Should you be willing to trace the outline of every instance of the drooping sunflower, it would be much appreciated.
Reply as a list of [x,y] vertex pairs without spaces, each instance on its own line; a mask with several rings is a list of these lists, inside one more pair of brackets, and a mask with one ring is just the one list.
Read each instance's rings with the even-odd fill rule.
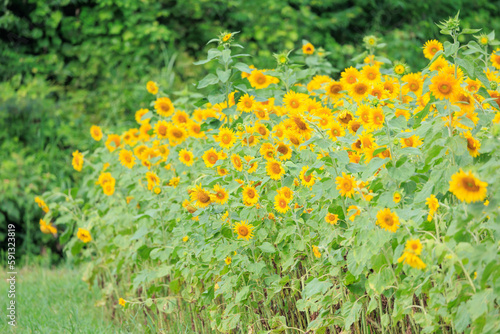
[[235,134],[233,130],[229,128],[224,127],[220,128],[220,129],[216,139],[219,143],[220,147],[227,149],[231,148],[233,146],[237,139]]
[[460,201],[465,201],[466,203],[482,201],[486,198],[487,192],[487,182],[481,181],[470,171],[466,173],[461,169],[456,173],[451,178],[449,191],[453,193]]
[[274,208],[275,206],[276,211],[283,214],[287,212],[290,208],[288,205],[288,201],[287,200],[283,195],[279,194],[277,194],[274,198],[274,204],[275,202]]
[[308,122],[305,118],[303,114],[299,112],[291,112],[289,115],[289,119],[287,123],[291,124],[294,131],[301,136],[306,138],[310,138],[311,133],[312,129]]
[[270,177],[271,179],[276,180],[280,180],[281,176],[285,174],[285,170],[281,164],[278,160],[272,159],[273,160],[268,160],[266,168],[267,173]]
[[328,213],[325,217],[325,221],[330,224],[335,225],[338,223],[338,215],[336,214]]
[[320,252],[318,247],[315,245],[313,245],[312,248],[314,255],[316,258],[320,258],[321,256],[321,252]]
[[161,97],[163,98],[158,98],[155,102],[154,107],[156,111],[160,116],[167,117],[171,116],[174,112],[175,110],[173,105],[171,101],[168,97]]
[[256,105],[255,98],[256,97],[246,94],[241,97],[240,97],[239,101],[237,105],[237,109],[241,111],[248,112],[252,112]]
[[195,206],[199,207],[200,208],[204,208],[208,206],[211,202],[212,200],[209,192],[201,187],[201,185],[196,185],[195,189],[191,190],[190,196],[191,202],[193,202]]
[[47,223],[42,219],[40,219],[39,223],[41,232],[45,234],[51,234],[56,235],[57,233],[57,228],[51,223]]
[[142,124],[149,123],[149,122],[151,118],[147,118],[143,119],[143,116],[147,114],[149,111],[148,109],[142,108],[138,110],[137,110],[135,114],[135,119],[138,124]]
[[80,228],[78,228],[77,234],[78,240],[79,238],[82,242],[87,243],[91,241],[92,239],[90,232],[86,229]]
[[421,270],[426,268],[426,264],[420,259],[420,257],[412,253],[413,252],[404,251],[402,256],[398,259],[398,263],[402,262],[409,265],[414,268],[418,269],[422,269]]
[[224,204],[228,201],[229,195],[227,191],[218,184],[216,184],[213,189],[213,191],[216,193],[212,195],[212,200],[218,203],[223,205]]
[[254,187],[253,187],[249,185],[245,187],[243,191],[243,201],[246,206],[251,206],[255,205],[258,201],[259,197],[259,195]]
[[169,126],[168,122],[163,120],[159,120],[155,125],[154,130],[154,132],[158,138],[159,139],[164,139],[168,138],[168,130]]
[[500,69],[500,48],[497,48],[497,49],[493,51],[491,55],[490,60],[491,61],[493,66],[497,69]]
[[436,40],[430,40],[425,43],[423,47],[423,51],[425,58],[431,60],[438,51],[443,50],[443,44]]
[[50,212],[49,211],[49,208],[45,202],[40,198],[37,196],[36,198],[35,196],[35,201],[42,210],[46,213]]
[[255,132],[262,136],[263,138],[267,138],[268,137],[270,133],[268,129],[264,124],[260,123],[256,123],[254,126],[254,128]]
[[377,214],[377,222],[376,224],[387,231],[394,232],[398,229],[400,224],[399,219],[399,218],[396,213],[391,212],[389,208],[379,210]]
[[479,150],[481,146],[481,144],[478,140],[473,137],[470,131],[467,131],[464,135],[464,136],[467,141],[467,149],[469,153],[472,157],[476,157],[480,155]]
[[132,152],[124,149],[120,151],[119,158],[120,163],[127,168],[131,169],[135,164],[135,160],[136,160]]
[[73,168],[77,171],[81,171],[84,163],[83,154],[77,150],[76,151],[72,153],[73,158],[72,160],[72,164]]
[[238,239],[244,239],[247,241],[253,238],[253,234],[254,226],[250,224],[249,223],[248,225],[246,221],[242,221],[240,222],[235,224],[234,228],[234,232],[238,234]]
[[243,167],[242,161],[239,155],[235,154],[232,154],[231,159],[231,161],[235,169],[239,171],[242,171]]
[[90,133],[92,137],[95,141],[99,141],[102,139],[103,135],[102,131],[100,127],[95,125],[92,125],[90,129]]
[[248,167],[249,165],[247,172],[250,174],[256,171],[258,167],[258,163],[257,161],[253,161],[252,163],[249,162],[255,159],[255,157],[249,156],[245,156],[244,158],[247,163]]
[[313,172],[308,173],[309,166],[303,166],[299,176],[300,179],[302,184],[307,187],[312,187],[315,183],[316,178],[313,174]]
[[451,74],[444,72],[440,72],[435,76],[431,80],[431,84],[429,85],[429,89],[437,99],[446,99],[454,101],[461,88],[460,89],[459,81]]
[[208,150],[203,154],[202,158],[208,168],[212,168],[217,162],[220,158],[220,157],[217,151],[213,148],[212,148]]
[[342,196],[352,198],[355,192],[356,182],[353,176],[352,175],[348,175],[344,172],[342,172],[342,176],[340,176],[336,177],[336,180],[337,188]]

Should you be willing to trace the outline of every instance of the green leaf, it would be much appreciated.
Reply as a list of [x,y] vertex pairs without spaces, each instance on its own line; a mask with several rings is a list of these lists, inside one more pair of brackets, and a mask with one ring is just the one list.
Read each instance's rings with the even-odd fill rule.
[[197,88],[200,89],[206,87],[210,85],[216,84],[219,82],[219,78],[215,75],[211,73],[210,73],[199,82]]
[[261,245],[257,247],[263,251],[263,252],[268,253],[273,253],[275,252],[275,248],[274,247],[271,243],[267,242],[265,242]]
[[322,294],[326,293],[329,288],[334,285],[330,282],[326,281],[319,281],[318,278],[315,278],[305,285],[303,292],[303,298],[306,299],[310,298],[315,295],[318,294]]
[[347,302],[342,305],[342,314],[345,318],[344,323],[344,330],[350,330],[351,325],[358,320],[361,308],[362,305],[356,301],[353,303],[351,302]]
[[217,75],[221,83],[226,83],[229,78],[231,74],[231,69],[229,69],[226,71],[220,70],[222,69],[217,69]]
[[483,29],[473,29],[467,28],[462,30],[461,34],[473,34],[478,32],[482,30]]

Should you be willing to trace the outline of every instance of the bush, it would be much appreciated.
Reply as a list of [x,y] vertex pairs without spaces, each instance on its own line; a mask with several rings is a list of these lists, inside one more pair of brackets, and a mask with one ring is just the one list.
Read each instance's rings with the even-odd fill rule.
[[429,41],[423,51],[429,62],[420,73],[409,72],[406,64],[377,55],[383,46],[374,35],[363,39],[369,55],[337,77],[321,74],[331,69],[322,50],[305,40],[299,52],[276,54],[277,67],[272,70],[251,69],[237,42],[239,34],[221,34],[198,65],[208,64],[215,69],[196,84],[205,94],[174,98],[151,81],[146,89],[157,98],[136,115],[137,125],[117,135],[104,130],[104,147],[74,157],[73,166],[84,174],[82,183],[68,195],[55,191],[42,196],[51,209],[44,219],[50,227],[59,229],[69,258],[88,262],[83,279],[90,283],[99,280],[109,306],[125,305],[123,316],[142,313],[147,321],[143,331],[256,332],[349,330],[359,332],[496,332],[500,329],[498,299],[500,261],[498,228],[500,192],[499,158],[500,110],[499,74],[500,60],[494,34],[482,35],[475,29],[459,29],[457,16],[441,24],[440,30],[449,37],[445,44]]

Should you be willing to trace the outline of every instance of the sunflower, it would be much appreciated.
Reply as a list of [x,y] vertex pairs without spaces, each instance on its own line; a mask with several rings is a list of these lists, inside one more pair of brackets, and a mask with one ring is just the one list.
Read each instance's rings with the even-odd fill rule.
[[216,164],[220,157],[217,151],[213,148],[212,148],[204,152],[202,157],[204,162],[205,162],[205,165],[210,168],[214,166]]
[[111,134],[107,136],[107,141],[106,139],[105,145],[108,149],[111,153],[112,152],[121,146],[121,139],[119,135],[113,134]]
[[255,188],[249,185],[250,186],[246,186],[243,191],[243,201],[246,206],[252,206],[256,204],[258,202],[259,196]]
[[219,129],[219,133],[216,137],[215,139],[219,142],[220,147],[224,148],[229,149],[233,146],[236,141],[236,136],[233,130],[228,128],[223,127]]
[[173,177],[169,180],[168,185],[173,187],[175,188],[179,185],[180,181],[180,177]]
[[365,98],[368,95],[369,91],[369,85],[362,81],[360,81],[353,84],[349,87],[349,94],[355,101],[359,102]]
[[235,154],[232,154],[231,159],[231,161],[235,169],[239,171],[242,171],[243,168],[242,161],[239,155]]
[[426,199],[426,204],[429,208],[428,222],[432,220],[432,217],[439,207],[439,202],[435,196],[431,194],[429,198]]
[[157,113],[161,116],[168,117],[172,115],[173,114],[175,110],[173,105],[171,101],[168,97],[161,97],[163,98],[158,98],[155,102],[154,107]]
[[285,171],[280,162],[274,159],[270,160],[268,160],[266,168],[267,173],[270,177],[271,179],[276,180],[280,180],[281,176],[285,174]]
[[304,54],[308,55],[312,55],[313,54],[315,50],[314,46],[310,43],[309,43],[302,45],[302,50]]
[[344,196],[351,198],[355,191],[356,182],[354,178],[350,175],[345,174],[345,172],[342,172],[342,177],[340,176],[336,177],[336,180],[337,188],[340,192],[341,195]]
[[256,89],[262,89],[267,88],[270,84],[275,83],[277,83],[275,78],[274,77],[265,75],[262,71],[257,70],[253,70],[248,78],[249,81],[251,86]]
[[205,135],[204,131],[201,131],[201,125],[192,120],[190,120],[187,124],[187,129],[189,133],[189,137],[190,136],[194,138],[203,138]]
[[212,199],[209,192],[201,187],[201,185],[198,185],[191,191],[190,196],[191,202],[193,202],[195,206],[199,207],[200,208],[204,208],[208,206],[211,203]]
[[314,255],[316,258],[320,258],[321,256],[321,252],[320,252],[318,247],[314,245],[313,244],[312,248]]
[[483,201],[486,197],[487,193],[487,188],[488,184],[480,180],[470,171],[466,174],[461,168],[460,171],[454,174],[450,182],[450,186],[449,191],[453,193],[460,201],[464,201],[468,203],[473,202]]
[[175,125],[169,125],[168,128],[168,137],[170,145],[175,146],[181,144],[188,136],[188,134],[184,127]]
[[279,138],[277,139],[282,139],[285,135],[285,129],[283,124],[282,123],[278,123],[280,124],[275,125],[272,130],[272,134],[273,136]]
[[72,160],[72,164],[73,168],[77,171],[81,171],[84,163],[83,154],[77,150],[76,151],[72,153],[73,158]]
[[124,149],[120,151],[119,158],[120,163],[127,168],[131,169],[135,164],[135,157],[134,157],[132,152]]
[[277,142],[277,148],[278,156],[280,160],[285,161],[291,158],[292,154],[292,149],[286,144],[282,142]]
[[40,219],[39,223],[41,232],[45,234],[51,234],[56,235],[57,233],[57,228],[51,223],[47,224],[43,219]]
[[370,123],[371,127],[375,129],[379,129],[383,127],[384,125],[385,120],[385,116],[382,110],[383,109],[379,107],[377,108],[372,108],[370,114]]
[[81,240],[82,242],[87,243],[91,241],[92,239],[90,232],[86,229],[80,228],[78,228],[77,234],[77,238]]
[[370,106],[364,104],[360,104],[357,111],[356,110],[356,115],[358,116],[360,121],[365,129],[369,129],[371,126],[371,110]]
[[234,232],[238,234],[238,239],[244,239],[247,241],[253,238],[253,232],[254,226],[250,224],[249,223],[248,225],[246,221],[241,221],[240,223],[236,223],[234,227]]
[[227,191],[218,184],[214,186],[213,191],[216,193],[214,194],[213,194],[211,199],[216,202],[222,205],[224,204],[228,201],[229,195]]
[[159,139],[164,139],[168,138],[168,130],[169,126],[168,122],[164,121],[165,120],[161,120],[156,123],[154,128],[154,132],[158,138]]
[[158,87],[156,83],[152,81],[148,81],[146,87],[148,92],[154,95],[156,95],[158,92]]
[[239,101],[237,105],[237,110],[243,111],[246,112],[252,112],[255,107],[256,103],[255,101],[255,97],[248,94],[246,94],[241,97],[240,97]]
[[303,95],[304,94],[297,93],[291,90],[283,96],[283,104],[286,106],[287,110],[300,112],[305,110],[305,99]]
[[354,118],[353,114],[349,111],[347,110],[343,110],[338,113],[337,119],[340,124],[341,125],[345,128],[347,128],[349,124]]
[[472,157],[476,157],[480,155],[479,150],[481,146],[480,142],[476,139],[474,138],[470,132],[471,131],[467,131],[464,135],[464,136],[467,141],[467,149]]
[[92,125],[90,129],[90,133],[92,137],[95,141],[99,141],[102,139],[103,135],[102,131],[100,127],[95,125]]
[[302,144],[303,140],[299,135],[292,130],[286,130],[285,133],[285,135],[292,144],[296,147],[298,147]]
[[341,92],[346,90],[344,87],[343,83],[339,81],[331,81],[326,85],[325,90],[327,95],[332,101],[336,101],[340,99],[344,94]]
[[396,204],[400,202],[402,198],[402,196],[400,192],[395,192],[393,195],[393,200]]
[[420,257],[412,253],[413,252],[404,251],[402,256],[398,259],[398,263],[402,262],[409,265],[414,268],[419,269],[425,269],[426,267],[425,263],[420,259]]
[[228,174],[228,173],[227,169],[220,166],[217,167],[217,172],[220,176],[224,176]]
[[256,123],[253,128],[254,128],[254,131],[263,137],[266,138],[268,137],[270,132],[269,131],[265,125],[260,123]]
[[160,183],[160,179],[155,172],[147,172],[146,175],[146,177],[148,185],[148,190],[152,190],[154,186],[158,185]]
[[377,222],[376,224],[387,231],[396,232],[400,224],[399,219],[399,218],[396,213],[392,213],[387,207],[386,209],[379,210],[377,214]]
[[274,201],[275,205],[274,206],[276,211],[283,214],[287,212],[290,208],[288,205],[288,201],[287,200],[283,195],[279,194],[278,194],[274,197]]
[[438,51],[443,50],[443,46],[439,41],[435,40],[430,40],[425,43],[423,47],[423,51],[425,58],[431,60]]
[[49,211],[49,209],[46,203],[41,199],[37,196],[36,198],[35,196],[35,201],[42,210],[46,213],[50,212]]
[[256,146],[259,142],[259,138],[255,136],[254,135],[254,128],[252,127],[246,127],[244,132],[240,133],[241,141],[242,145],[251,147]]
[[338,137],[341,137],[345,135],[345,131],[343,127],[338,123],[336,121],[332,121],[330,124],[330,127],[327,132],[332,141],[336,141]]
[[492,63],[492,64],[496,69],[500,69],[500,48],[498,48],[492,52],[490,59]]
[[[365,130],[359,136],[359,149],[367,149],[372,148],[375,144],[375,139],[374,139],[372,134],[369,132]],[[356,146],[357,148],[357,142],[355,142]]]
[[[403,148],[408,147],[417,147],[421,145],[423,143],[419,136],[415,135],[412,135],[412,136],[405,138],[400,139],[401,144]],[[411,132],[411,130],[407,129],[407,130],[403,132]]]
[[352,85],[358,81],[358,79],[361,75],[357,69],[353,67],[350,67],[346,69],[341,73],[341,82],[342,82],[347,85]]
[[294,132],[301,136],[306,138],[310,138],[311,133],[312,129],[308,122],[305,118],[303,114],[299,112],[291,112],[289,115],[290,118],[287,120],[287,124],[290,124]]
[[437,99],[443,99],[454,100],[461,89],[458,80],[451,74],[443,72],[439,72],[438,75],[434,76],[431,80],[431,84],[429,85],[429,89]]
[[254,113],[259,120],[270,120],[269,115],[269,111],[260,106],[258,106],[254,112]]
[[449,66],[449,64],[447,60],[442,56],[440,56],[429,66],[429,70],[432,71],[439,71]]
[[411,73],[402,77],[402,82],[406,83],[403,87],[403,94],[408,94],[409,92],[413,92],[418,98],[422,93],[423,89],[423,79],[421,75],[417,73]]
[[376,66],[364,66],[362,70],[361,71],[361,75],[364,80],[369,83],[376,83],[381,81],[381,75],[378,67]]
[[405,65],[400,63],[396,63],[393,68],[394,73],[398,75],[403,75],[406,71],[407,70]]
[[293,198],[294,197],[293,192],[290,188],[285,186],[277,190],[278,194],[282,195],[289,203]]
[[247,163],[247,164],[249,167],[247,171],[250,174],[256,171],[258,167],[258,165],[257,161],[250,163],[251,160],[255,159],[254,157],[250,156],[245,156],[244,158]]
[[311,187],[315,184],[316,177],[314,176],[312,172],[307,175],[305,174],[308,172],[309,166],[303,166],[301,171],[299,175],[301,182],[304,186]]
[[274,158],[275,153],[275,149],[273,145],[270,143],[264,143],[259,150],[260,154],[267,160],[273,160]]
[[330,224],[335,225],[338,223],[338,215],[336,214],[328,213],[325,217],[325,221]]

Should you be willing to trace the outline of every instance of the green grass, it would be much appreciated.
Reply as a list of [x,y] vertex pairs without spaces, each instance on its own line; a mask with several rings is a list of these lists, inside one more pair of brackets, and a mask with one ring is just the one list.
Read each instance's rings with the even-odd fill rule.
[[127,325],[115,323],[111,320],[112,308],[117,307],[116,312],[122,312],[121,307],[106,305],[98,307],[94,305],[102,298],[98,288],[89,289],[87,284],[81,280],[81,275],[76,269],[62,268],[49,269],[37,267],[28,267],[18,271],[16,286],[16,310],[17,326],[13,327],[8,324],[7,311],[6,309],[9,303],[8,292],[7,272],[3,269],[1,270],[0,293],[0,333],[133,333],[137,333],[137,328],[132,324]]

